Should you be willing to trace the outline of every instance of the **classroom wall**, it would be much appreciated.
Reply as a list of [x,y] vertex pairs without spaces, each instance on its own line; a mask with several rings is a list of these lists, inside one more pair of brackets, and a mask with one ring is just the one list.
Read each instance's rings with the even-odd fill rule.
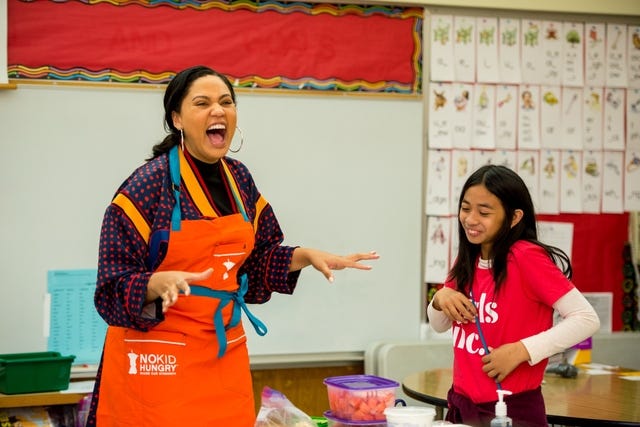
[[[311,246],[338,253],[377,250],[381,256],[371,271],[337,271],[332,285],[313,269],[303,271],[295,295],[274,295],[270,303],[250,308],[267,326],[270,332],[264,337],[248,332],[251,355],[286,355],[305,353],[363,352],[369,341],[397,336],[418,338],[420,323],[420,260],[422,139],[421,134],[422,103],[419,98],[308,95],[288,96],[242,92],[238,94],[239,123],[245,138],[241,152],[234,156],[250,167],[258,187],[273,207],[285,233],[285,244]],[[103,212],[119,184],[150,154],[151,146],[163,137],[162,89],[121,88],[112,86],[46,85],[20,84],[17,90],[0,92],[0,180],[9,186],[3,193],[0,227],[3,277],[0,317],[0,353],[38,351],[46,348],[43,305],[48,270],[96,268],[98,239]]]

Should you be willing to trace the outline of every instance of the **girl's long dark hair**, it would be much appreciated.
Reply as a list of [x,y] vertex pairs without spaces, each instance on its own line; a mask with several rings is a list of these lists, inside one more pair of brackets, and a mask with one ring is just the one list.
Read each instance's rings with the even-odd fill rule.
[[[507,258],[511,247],[517,240],[525,240],[533,243],[541,247],[546,251],[553,262],[557,264],[569,279],[572,275],[572,269],[569,257],[559,248],[544,244],[538,240],[536,219],[533,203],[526,185],[519,175],[507,167],[498,165],[485,165],[474,172],[466,181],[461,191],[458,207],[459,212],[466,191],[473,186],[482,185],[499,199],[505,211],[505,219],[493,243],[490,257],[492,264],[492,271],[497,292],[505,281],[507,272]],[[473,279],[477,261],[480,251],[480,245],[470,243],[460,221],[458,221],[459,246],[456,260],[449,274],[449,279],[455,281],[457,289],[466,295]],[[510,227],[514,214],[517,209],[524,211],[522,218],[515,226]]]
[[203,76],[211,75],[219,77],[225,84],[229,88],[233,102],[236,103],[236,96],[232,85],[226,76],[206,66],[199,65],[191,67],[179,72],[168,84],[164,96],[164,127],[168,134],[161,142],[153,146],[152,153],[152,157],[146,160],[150,160],[170,151],[173,146],[180,144],[181,140],[181,132],[174,126],[172,112],[180,112],[181,105],[190,88],[194,81]]

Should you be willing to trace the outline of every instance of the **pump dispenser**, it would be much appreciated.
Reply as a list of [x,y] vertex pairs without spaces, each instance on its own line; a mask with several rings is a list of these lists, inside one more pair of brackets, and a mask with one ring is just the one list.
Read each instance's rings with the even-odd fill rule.
[[510,395],[513,393],[506,390],[502,390],[498,389],[497,392],[498,396],[498,400],[495,406],[495,418],[491,419],[490,426],[493,427],[512,427],[512,420],[507,415],[507,406],[504,400],[504,395]]

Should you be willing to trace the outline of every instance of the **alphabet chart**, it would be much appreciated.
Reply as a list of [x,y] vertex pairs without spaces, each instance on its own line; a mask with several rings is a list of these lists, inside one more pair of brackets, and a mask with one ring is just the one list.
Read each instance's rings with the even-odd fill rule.
[[48,350],[60,352],[64,356],[72,355],[76,356],[74,364],[99,364],[107,326],[94,308],[93,297],[96,285],[96,269],[85,270],[54,270],[48,272],[48,293],[45,301],[45,335],[48,335]]
[[[429,234],[448,229],[454,232],[461,187],[469,174],[485,163],[504,164],[518,172],[529,188],[538,214],[586,213],[620,213],[640,210],[640,25],[589,21],[579,22],[560,19],[542,19],[533,17],[460,16],[435,12],[431,16],[426,51],[430,59],[426,113],[427,135],[426,211]],[[429,282],[442,282],[448,271],[440,267],[451,263],[445,256],[436,257],[433,252],[446,253],[431,239],[427,239],[428,264],[439,266],[426,273]],[[446,228],[443,221],[430,217],[448,217],[453,223]]]

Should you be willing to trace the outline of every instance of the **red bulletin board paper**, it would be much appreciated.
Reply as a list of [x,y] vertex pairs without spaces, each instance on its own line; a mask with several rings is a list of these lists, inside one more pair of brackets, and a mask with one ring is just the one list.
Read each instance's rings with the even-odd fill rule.
[[117,5],[107,2],[86,3],[78,1],[34,1],[8,0],[8,64],[34,69],[45,66],[65,70],[80,68],[94,71],[113,70],[124,74],[141,70],[151,73],[175,72],[196,64],[208,65],[234,78],[252,75],[268,78],[283,76],[293,79],[308,77],[321,80],[336,79],[343,81],[364,80],[368,82],[395,81],[412,85],[418,77],[414,62],[418,40],[414,40],[415,17],[408,19],[393,18],[384,14],[342,13],[338,15],[331,13],[314,14],[292,11],[286,13],[276,10],[255,11],[238,8],[230,11],[219,8],[197,9],[193,7],[178,8],[164,4],[152,7],[143,1]]
[[576,214],[542,215],[536,216],[539,221],[569,222],[574,224],[574,231],[572,251],[573,282],[581,292],[613,292],[612,320],[612,330],[617,331],[622,330],[623,290],[624,275],[623,270],[624,260],[623,256],[624,246],[629,241],[629,213],[621,214]]

